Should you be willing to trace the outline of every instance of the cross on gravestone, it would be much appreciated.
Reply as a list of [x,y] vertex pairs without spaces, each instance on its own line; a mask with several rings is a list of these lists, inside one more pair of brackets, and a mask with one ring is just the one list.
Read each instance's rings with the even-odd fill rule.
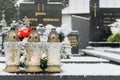
[[96,13],[97,9],[96,3],[95,2],[93,7],[94,9],[94,17],[96,17]]

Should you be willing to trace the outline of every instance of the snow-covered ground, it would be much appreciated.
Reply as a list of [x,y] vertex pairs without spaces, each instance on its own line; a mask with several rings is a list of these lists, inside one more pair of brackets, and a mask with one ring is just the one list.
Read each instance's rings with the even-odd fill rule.
[[[87,54],[99,57],[113,61],[118,62],[116,63],[120,63],[120,48],[106,48],[102,47],[101,49],[100,47],[96,48],[98,47],[94,48],[96,47],[90,49],[86,49],[80,50]],[[113,50],[114,50],[114,51],[113,52]]]
[[[90,75],[97,76],[99,75],[104,76],[111,76],[109,75],[116,76],[120,76],[120,66],[112,64],[104,63],[101,63],[97,64],[62,64],[61,67],[63,71],[60,73],[50,74],[54,76],[55,75],[61,75],[59,76],[68,75],[72,75],[81,76],[79,75],[86,76]],[[3,71],[3,70],[5,66],[5,64],[0,64],[0,75],[7,75],[5,76],[10,75],[21,75],[23,74],[8,73]],[[43,73],[40,74],[45,75]],[[25,74],[28,75],[30,74]],[[25,75],[24,73],[23,75]]]
[[104,76],[107,75],[105,76],[110,75],[117,75],[115,76],[119,75],[120,77],[120,66],[112,64],[106,63],[101,63],[97,64],[63,64],[62,67],[63,72],[59,74],[64,75],[85,75],[83,76],[91,75],[95,76],[96,75],[102,75]]
[[[86,56],[82,56],[80,57],[72,57],[69,59],[61,59],[61,62],[66,63],[66,62],[69,63],[75,63],[88,62],[106,62],[106,63],[110,61],[105,59],[94,57]],[[5,57],[0,57],[0,63],[4,63],[5,61]]]
[[[81,56],[77,57],[71,57],[71,59],[62,59],[61,62],[62,62],[61,65],[62,71],[61,73],[57,73],[51,74],[52,73],[47,73],[48,75],[50,74],[52,76],[66,76],[64,75],[70,76],[68,75],[75,76],[120,76],[120,65],[110,63],[109,60],[104,59],[95,57],[87,56]],[[115,49],[111,48],[107,49],[108,48],[94,48],[94,50],[92,49],[85,49],[88,50],[89,53],[94,53],[94,55],[101,55],[111,57],[113,57],[120,61],[120,59],[119,48],[113,48]],[[24,74],[8,73],[3,71],[5,67],[5,63],[2,62],[5,62],[5,57],[0,57],[0,75],[6,75],[4,76],[11,75],[31,75],[29,74]],[[119,54],[117,54],[111,53],[113,52],[111,51],[116,51],[114,52]],[[44,73],[40,73],[40,75],[44,75]],[[108,52],[106,52],[107,50]],[[110,50],[111,52],[109,52]],[[91,63],[92,62],[94,63]],[[46,76],[46,73],[45,74]]]
[[82,56],[80,57],[72,57],[69,59],[62,59],[61,62],[66,63],[78,63],[85,62],[83,63],[88,62],[108,62],[110,61],[105,59],[94,57],[86,56]]
[[[64,63],[61,63],[62,72],[60,73],[56,73],[54,74],[48,73],[48,75],[51,74],[51,76],[57,76],[55,75],[62,76],[67,75],[67,76],[71,75],[78,76],[90,76],[88,75],[96,76],[100,75],[101,76],[111,76],[109,75],[116,76],[120,76],[120,66],[118,65],[107,63],[93,63],[95,64],[91,63],[66,63],[68,64]],[[87,57],[81,56],[83,57],[73,57],[69,60],[68,59],[64,60],[61,61],[66,61],[70,62],[68,61],[74,61],[72,62],[76,61],[78,62],[82,61],[80,62],[84,61],[87,62],[98,61],[102,62],[103,61],[109,61],[104,59],[92,57]],[[19,75],[17,76],[22,75],[31,75],[29,74],[24,74],[8,73],[3,71],[5,67],[5,63],[0,63],[0,75],[6,75],[4,76],[11,75]],[[0,60],[3,60],[1,61],[5,60],[4,57],[2,58],[0,58]],[[40,73],[40,75],[44,75],[44,73]]]
[[120,48],[116,48],[106,47],[94,47],[94,50],[104,51],[105,52],[116,53],[120,54]]

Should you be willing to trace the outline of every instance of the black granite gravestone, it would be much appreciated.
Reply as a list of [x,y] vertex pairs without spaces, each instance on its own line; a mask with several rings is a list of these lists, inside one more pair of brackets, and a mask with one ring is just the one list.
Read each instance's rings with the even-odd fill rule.
[[110,28],[109,26],[108,28],[108,25],[116,21],[116,19],[119,19],[120,17],[120,8],[111,8],[113,7],[109,8],[101,8],[100,5],[99,0],[91,0],[90,3],[90,13],[91,17],[90,22],[90,41],[106,41],[107,38],[109,38],[107,37],[111,35]]
[[35,27],[39,24],[42,23],[44,25],[51,24],[55,26],[61,26],[62,14],[61,10],[66,6],[62,6],[64,5],[61,3],[52,2],[50,3],[46,0],[35,0],[35,2],[21,3],[20,6],[20,19],[21,19],[23,20],[25,16],[27,16],[31,23],[31,27]]
[[91,15],[90,22],[90,41],[95,42],[106,42],[107,38],[111,35],[110,27],[108,27],[108,25],[114,22],[116,22],[116,19],[120,19],[120,8],[111,8],[113,7],[108,8],[104,7],[105,8],[99,6],[101,5],[99,1],[101,0],[90,0],[90,17]]
[[48,0],[33,0],[37,3],[47,3]]

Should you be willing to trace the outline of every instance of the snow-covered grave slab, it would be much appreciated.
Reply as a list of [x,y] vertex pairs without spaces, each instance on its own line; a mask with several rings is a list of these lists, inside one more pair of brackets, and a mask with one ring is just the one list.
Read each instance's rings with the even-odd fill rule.
[[87,54],[99,57],[110,60],[115,62],[120,63],[120,55],[118,54],[108,52],[100,51],[103,49],[100,50],[96,49],[98,50],[94,49],[84,49],[80,51],[85,52],[83,53]]
[[93,47],[94,50],[97,50],[107,52],[118,54],[120,54],[120,48],[116,48],[108,47]]
[[0,63],[5,63],[5,57],[0,57]]
[[61,62],[64,63],[103,63],[101,62],[105,63],[108,63],[110,61],[105,59],[94,57],[85,56],[81,56],[79,57],[72,57],[69,59],[62,59]]
[[[89,63],[87,62],[94,63],[100,63],[98,62],[108,63],[110,61],[105,59],[95,57],[83,56],[85,57],[81,56],[79,57],[72,57],[69,59],[61,59],[61,63]],[[5,63],[5,57],[0,57],[0,63]]]
[[110,76],[110,75],[114,76],[112,75],[116,76],[120,76],[120,66],[112,64],[106,63],[92,64],[66,64],[62,63],[61,65],[62,71],[61,73],[46,73],[32,74],[28,73],[24,74],[23,72],[23,74],[21,73],[17,74],[19,73],[8,73],[3,71],[3,70],[5,66],[5,64],[0,64],[0,76],[4,76],[2,75],[6,76],[13,75],[20,76],[24,76],[22,75],[27,76],[34,76],[32,75],[37,76],[61,76],[59,77],[66,76]]
[[[120,78],[120,66],[112,64],[106,63],[99,63],[95,64],[89,63],[85,64],[87,63],[68,63],[70,64],[63,63],[61,64],[62,72],[60,73],[8,73],[3,71],[3,70],[5,67],[5,63],[0,63],[0,80],[111,80],[109,79],[114,80],[119,80]],[[92,58],[93,57],[89,58],[92,59]],[[87,59],[89,60],[88,57]]]

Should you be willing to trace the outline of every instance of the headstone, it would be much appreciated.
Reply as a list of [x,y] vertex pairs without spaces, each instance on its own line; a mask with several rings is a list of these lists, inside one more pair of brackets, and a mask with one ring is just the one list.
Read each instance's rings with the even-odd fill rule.
[[73,55],[74,54],[78,54],[79,52],[79,48],[78,41],[79,43],[78,38],[79,40],[78,35],[79,35],[78,31],[72,31],[71,34],[68,35],[68,38],[72,47],[71,51]]
[[31,23],[31,27],[35,27],[39,24],[42,23],[44,25],[50,24],[56,26],[61,26],[62,15],[62,11],[61,11],[64,7],[62,3],[58,3],[54,2],[48,3],[50,1],[44,0],[35,0],[35,2],[31,3],[32,2],[25,3],[21,3],[20,6],[20,17],[23,21],[25,15],[26,16],[27,16],[29,20]]
[[111,8],[113,7],[108,8],[104,7],[104,8],[100,6],[101,4],[100,5],[100,0],[91,0],[90,3],[90,17],[91,15],[90,22],[90,41],[106,41],[109,36],[111,35],[110,28],[109,26],[108,28],[108,25],[116,21],[116,19],[119,19],[120,17],[120,13],[119,15],[120,11],[120,8]]
[[79,33],[79,49],[85,49],[89,44],[88,45],[89,39],[89,31],[90,23],[89,25],[90,20],[87,18],[76,16],[72,16],[72,23],[73,27],[72,28],[73,30],[77,30]]

